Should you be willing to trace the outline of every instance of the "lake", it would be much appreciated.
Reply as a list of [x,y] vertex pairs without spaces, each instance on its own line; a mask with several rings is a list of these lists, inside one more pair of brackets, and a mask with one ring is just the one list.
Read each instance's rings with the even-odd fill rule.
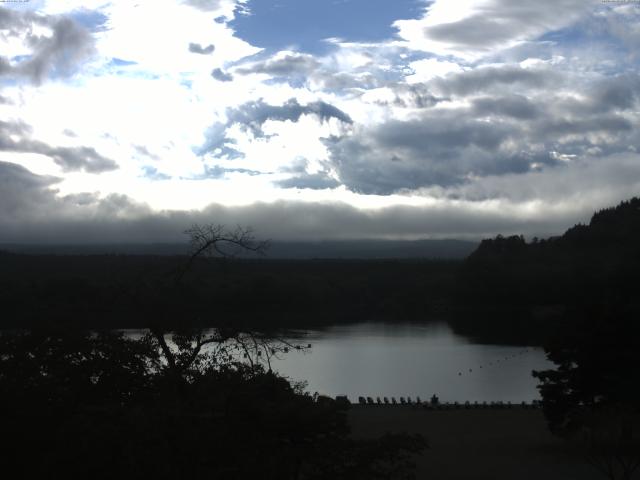
[[487,401],[522,402],[541,398],[536,388],[537,380],[531,376],[531,371],[552,368],[553,364],[547,361],[541,348],[531,347],[478,344],[456,334],[445,324],[395,324],[364,323],[335,327],[323,330],[298,332],[303,337],[292,338],[293,342],[313,344],[311,350],[306,352],[292,351],[279,360],[272,360],[273,369],[294,381],[307,380],[307,391],[333,396],[345,394],[354,402],[361,396],[381,397],[420,396],[423,401],[436,393],[442,402]]

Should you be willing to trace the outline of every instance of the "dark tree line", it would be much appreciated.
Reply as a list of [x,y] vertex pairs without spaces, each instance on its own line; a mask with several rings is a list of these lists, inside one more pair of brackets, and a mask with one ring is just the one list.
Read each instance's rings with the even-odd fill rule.
[[603,307],[621,303],[635,309],[640,301],[635,288],[639,284],[640,260],[640,198],[634,198],[615,207],[595,213],[588,225],[576,225],[560,236],[547,239],[533,239],[528,242],[521,236],[501,237],[484,240],[462,265],[453,295],[456,299],[454,307],[460,312],[452,321],[461,332],[487,337],[520,336],[523,342],[543,343],[555,335],[556,326],[560,324],[564,315],[576,310],[587,300]]

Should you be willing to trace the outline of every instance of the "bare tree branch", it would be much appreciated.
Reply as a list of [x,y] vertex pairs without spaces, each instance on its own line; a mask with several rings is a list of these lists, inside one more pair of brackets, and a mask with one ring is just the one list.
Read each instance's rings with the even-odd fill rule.
[[251,252],[260,255],[264,255],[270,244],[269,240],[257,241],[251,228],[239,226],[232,230],[227,230],[223,224],[213,224],[203,225],[195,224],[183,232],[190,237],[191,252],[186,265],[177,273],[176,282],[180,282],[198,257],[208,257],[233,258],[241,252]]

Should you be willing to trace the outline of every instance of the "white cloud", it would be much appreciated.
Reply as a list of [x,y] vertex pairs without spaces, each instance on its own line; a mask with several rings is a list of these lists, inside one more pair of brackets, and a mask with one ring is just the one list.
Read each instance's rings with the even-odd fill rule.
[[[214,22],[218,12],[205,12],[167,0],[143,0],[136,2],[115,2],[105,10],[109,17],[109,30],[99,35],[98,47],[101,53],[107,57],[115,57],[138,63],[138,68],[155,73],[175,75],[179,72],[209,74],[213,67],[220,67],[229,62],[257,53],[260,49],[252,46],[234,36],[232,30],[224,23]],[[215,49],[211,55],[201,56],[189,51],[189,43],[196,43],[204,45],[214,45]]]
[[420,83],[427,81],[435,77],[441,76],[439,77],[445,76],[450,73],[457,73],[461,72],[465,69],[458,63],[440,60],[432,58],[415,61],[410,63],[409,67],[413,70],[414,74],[406,76],[406,80],[409,84]]

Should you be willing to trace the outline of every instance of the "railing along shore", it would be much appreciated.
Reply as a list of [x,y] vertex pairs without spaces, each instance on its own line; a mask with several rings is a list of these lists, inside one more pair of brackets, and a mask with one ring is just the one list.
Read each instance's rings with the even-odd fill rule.
[[[419,396],[414,399],[410,397],[376,397],[377,398],[360,396],[354,405],[369,406],[411,406],[423,408],[429,410],[453,410],[476,409],[511,409],[515,408],[526,409],[540,409],[542,405],[539,400],[517,402],[505,401],[487,401],[443,402],[436,400],[422,401]],[[352,404],[349,398],[345,395],[339,395],[334,400],[345,403]]]

